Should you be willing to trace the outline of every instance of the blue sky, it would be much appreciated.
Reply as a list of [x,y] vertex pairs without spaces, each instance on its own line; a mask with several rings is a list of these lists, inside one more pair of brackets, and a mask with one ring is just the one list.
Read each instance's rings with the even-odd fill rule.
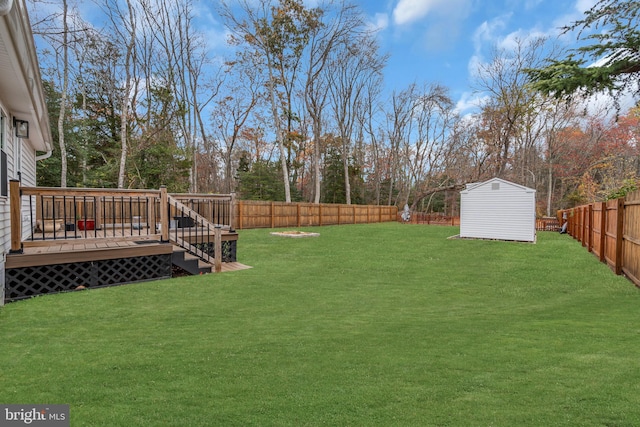
[[[439,83],[449,88],[451,96],[461,113],[472,111],[480,96],[473,91],[473,71],[476,64],[490,60],[493,48],[511,48],[516,38],[523,40],[532,37],[547,37],[566,47],[576,47],[576,34],[561,36],[561,27],[584,17],[584,12],[593,6],[597,0],[351,0],[363,10],[371,26],[378,29],[378,37],[382,52],[390,55],[385,72],[385,94],[406,89],[412,83],[424,84]],[[221,21],[208,8],[212,0],[195,1],[204,21],[208,21],[207,39],[213,52],[224,52],[226,32]],[[303,0],[308,7],[316,7],[323,0]]]
[[[451,96],[461,112],[469,111],[480,96],[473,92],[473,65],[490,60],[493,48],[508,48],[513,45],[516,38],[525,39],[529,37],[546,36],[567,47],[576,46],[575,34],[560,36],[560,27],[580,19],[596,0],[352,0],[362,8],[371,26],[379,29],[378,36],[382,52],[390,55],[385,72],[385,94],[402,90],[412,83],[424,84],[439,83],[449,88]],[[194,0],[194,5],[212,57],[229,56],[230,49],[226,44],[227,31],[216,12],[217,0]],[[105,19],[103,12],[90,0],[77,0],[82,16],[97,25]],[[303,0],[308,7],[318,6],[323,0]]]
[[477,95],[473,93],[473,72],[475,64],[489,60],[494,47],[509,49],[516,38],[524,39],[537,36],[547,36],[570,48],[576,42],[575,35],[560,37],[560,27],[583,17],[583,13],[595,4],[594,0],[357,0],[372,22],[380,28],[379,36],[382,49],[391,55],[385,73],[386,88],[400,90],[412,82],[425,83],[439,83],[450,88],[453,99],[463,112]]

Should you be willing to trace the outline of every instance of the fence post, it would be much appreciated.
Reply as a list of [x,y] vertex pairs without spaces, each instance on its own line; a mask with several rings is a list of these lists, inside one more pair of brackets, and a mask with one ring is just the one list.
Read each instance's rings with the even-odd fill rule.
[[11,238],[11,246],[10,253],[22,253],[22,230],[21,207],[21,201],[20,182],[16,180],[10,180],[10,216]]
[[240,199],[238,202],[238,229],[243,229],[243,203]]
[[587,223],[586,219],[587,215],[587,210],[585,206],[584,206],[580,208],[580,225],[583,227],[579,227],[582,229],[580,233],[580,243],[582,243],[582,247],[583,247],[587,246]]
[[607,209],[606,202],[601,202],[601,216],[600,233],[600,237],[599,258],[601,262],[605,262],[606,258],[605,256],[606,240],[607,215]]
[[617,208],[616,231],[616,244],[615,267],[615,273],[618,275],[622,274],[623,250],[624,217],[624,197],[622,197],[617,199]]
[[589,228],[588,229],[588,241],[587,248],[588,252],[592,252],[593,246],[593,204],[589,204],[587,207],[587,215]]
[[274,207],[274,202],[271,202],[270,207],[270,216],[271,224],[270,228],[275,228]]
[[569,210],[568,221],[568,233],[571,237],[575,238],[575,208],[573,208]]

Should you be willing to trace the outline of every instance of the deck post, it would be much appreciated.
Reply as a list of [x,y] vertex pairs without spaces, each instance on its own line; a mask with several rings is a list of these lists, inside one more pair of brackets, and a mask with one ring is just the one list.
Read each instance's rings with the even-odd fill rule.
[[22,230],[21,207],[21,201],[20,182],[17,180],[10,180],[10,216],[11,238],[11,246],[10,253],[22,253]]
[[169,209],[167,188],[164,185],[160,187],[160,213],[161,235],[161,242],[169,242]]
[[235,211],[236,199],[236,195],[235,193],[231,193],[230,205],[229,212],[229,223],[230,231],[234,231],[235,229]]
[[103,210],[104,198],[103,196],[95,196],[94,198],[95,214],[95,219],[94,217],[95,225],[95,230],[99,230],[102,229],[103,224],[102,223],[102,219],[104,214]]
[[214,256],[215,254],[214,263],[214,271],[217,273],[221,272],[222,268],[222,233],[221,228],[218,224],[216,227],[215,225],[214,246]]

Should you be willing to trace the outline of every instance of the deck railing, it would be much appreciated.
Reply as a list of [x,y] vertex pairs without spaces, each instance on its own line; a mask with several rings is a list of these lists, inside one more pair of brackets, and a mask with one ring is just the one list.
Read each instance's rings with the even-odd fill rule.
[[[11,234],[11,252],[21,252],[24,244],[33,246],[58,243],[62,240],[77,239],[107,239],[114,241],[125,239],[172,241],[179,237],[183,241],[202,246],[211,244],[204,238],[204,233],[211,231],[211,235],[215,234],[215,228],[233,230],[233,195],[198,195],[182,194],[169,196],[165,187],[157,190],[87,189],[65,188],[24,187],[17,181],[11,181],[10,186]],[[176,238],[171,239],[171,230]]]
[[201,216],[210,223],[219,226],[223,228],[234,229],[235,225],[234,207],[235,201],[235,194],[171,194],[170,196]]
[[11,181],[11,228],[12,234],[11,251],[16,252],[21,250],[23,242],[41,242],[71,239],[88,239],[151,238],[161,239],[162,223],[168,223],[167,214],[160,208],[161,190],[122,190],[31,187],[23,187],[16,181]]

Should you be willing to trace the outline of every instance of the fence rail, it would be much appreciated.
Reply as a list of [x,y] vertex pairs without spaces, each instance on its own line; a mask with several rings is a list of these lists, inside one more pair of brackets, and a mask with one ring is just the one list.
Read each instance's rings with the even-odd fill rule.
[[[403,221],[401,213],[398,214],[397,221],[414,224],[441,225],[460,226],[460,216],[449,216],[438,213],[411,212],[410,213],[410,219],[407,221]],[[561,228],[557,218],[553,217],[536,218],[536,231],[557,231]]]
[[301,203],[270,202],[260,201],[237,201],[234,214],[234,221],[237,229],[263,228],[278,228],[312,226],[355,224],[386,222],[397,221],[397,207],[393,206],[358,205],[325,204]]
[[626,275],[636,286],[640,286],[640,191],[636,191],[616,200],[580,206],[571,209],[558,211],[558,220],[567,223],[567,233],[582,244],[585,248],[600,260],[608,265],[614,273]]
[[437,213],[410,212],[409,221],[403,221],[402,214],[398,213],[397,221],[415,224],[442,225],[448,225],[453,226],[460,225],[460,216],[449,216]]

